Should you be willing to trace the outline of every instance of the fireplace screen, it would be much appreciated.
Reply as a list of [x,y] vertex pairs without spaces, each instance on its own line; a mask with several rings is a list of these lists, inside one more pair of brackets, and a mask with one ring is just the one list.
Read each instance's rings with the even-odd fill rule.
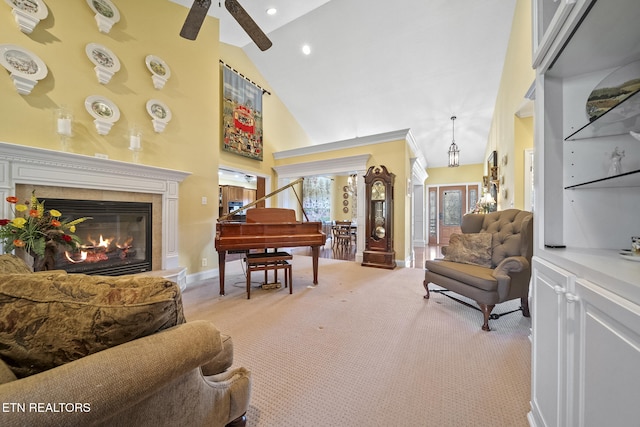
[[91,217],[92,219],[79,224],[75,233],[82,243],[75,253],[60,247],[56,257],[55,268],[74,273],[109,275],[113,276],[137,273],[151,270],[152,236],[151,223],[152,203],[77,200],[51,199],[46,198],[45,202],[48,209],[56,209],[63,212],[63,216],[72,219],[83,217]]

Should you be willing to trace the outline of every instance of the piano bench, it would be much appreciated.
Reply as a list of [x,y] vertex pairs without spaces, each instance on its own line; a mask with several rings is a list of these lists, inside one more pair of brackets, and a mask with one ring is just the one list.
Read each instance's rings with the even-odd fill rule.
[[264,284],[268,284],[268,280],[267,275],[270,270],[274,270],[274,283],[277,283],[277,271],[280,269],[284,270],[284,276],[285,288],[289,286],[289,293],[292,294],[292,267],[289,261],[292,260],[293,256],[286,252],[266,252],[262,253],[249,253],[244,260],[245,260],[247,267],[247,279],[246,283],[247,299],[250,299],[250,293],[251,273],[258,271],[265,271],[265,280]]

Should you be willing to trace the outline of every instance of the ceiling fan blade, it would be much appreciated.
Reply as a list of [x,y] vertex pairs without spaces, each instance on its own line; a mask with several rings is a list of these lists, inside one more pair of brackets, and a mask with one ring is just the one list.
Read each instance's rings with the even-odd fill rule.
[[264,51],[268,49],[272,46],[272,43],[262,30],[258,26],[252,18],[238,2],[237,0],[225,0],[225,7],[260,49],[260,50]]
[[194,0],[194,1],[181,30],[180,35],[182,37],[191,40],[195,40],[211,5],[212,1],[210,0]]

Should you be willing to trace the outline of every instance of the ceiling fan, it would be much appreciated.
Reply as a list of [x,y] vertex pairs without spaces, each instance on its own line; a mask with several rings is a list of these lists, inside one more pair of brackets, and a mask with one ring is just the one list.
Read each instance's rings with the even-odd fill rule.
[[[239,3],[237,0],[225,0],[225,7],[233,17],[240,25],[259,48],[264,51],[271,47],[272,43],[251,17]],[[181,30],[180,35],[184,38],[191,40],[195,40],[210,7],[212,2],[211,0],[194,0],[194,1]]]

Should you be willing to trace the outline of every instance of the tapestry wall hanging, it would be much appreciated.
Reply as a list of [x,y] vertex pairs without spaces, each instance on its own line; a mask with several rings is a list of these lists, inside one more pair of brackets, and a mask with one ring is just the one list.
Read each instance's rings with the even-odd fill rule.
[[263,161],[263,135],[262,102],[263,91],[244,78],[222,64],[223,74],[223,145],[222,150],[261,161]]

